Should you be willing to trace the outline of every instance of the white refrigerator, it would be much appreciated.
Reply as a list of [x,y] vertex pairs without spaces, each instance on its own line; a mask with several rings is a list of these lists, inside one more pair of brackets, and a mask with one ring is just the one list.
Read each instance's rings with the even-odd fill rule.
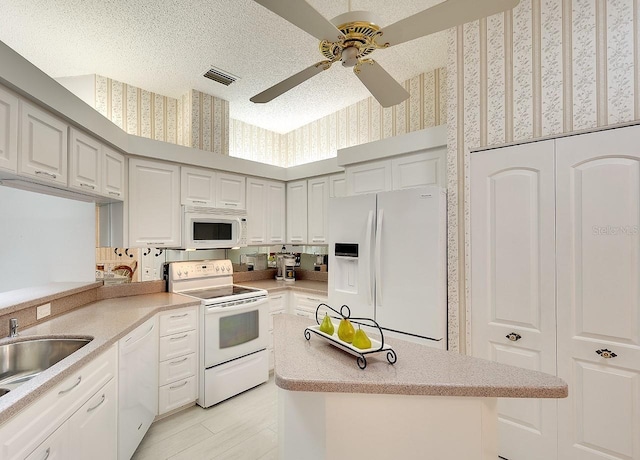
[[343,305],[349,306],[352,317],[374,318],[384,330],[385,336],[395,336],[443,349],[447,347],[446,240],[446,191],[435,186],[347,197],[329,199],[329,305],[338,310]]

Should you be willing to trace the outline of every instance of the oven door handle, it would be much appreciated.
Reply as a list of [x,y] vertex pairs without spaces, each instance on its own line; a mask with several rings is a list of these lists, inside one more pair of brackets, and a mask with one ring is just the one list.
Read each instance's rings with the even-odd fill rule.
[[268,303],[268,299],[261,299],[256,301],[245,303],[238,305],[227,307],[222,307],[213,305],[206,308],[205,314],[211,314],[222,313],[233,312],[241,310],[251,310],[258,306]]

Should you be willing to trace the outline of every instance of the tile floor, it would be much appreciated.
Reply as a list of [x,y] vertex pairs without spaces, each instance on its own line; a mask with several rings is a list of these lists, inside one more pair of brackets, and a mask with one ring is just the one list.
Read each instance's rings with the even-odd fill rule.
[[207,460],[212,459],[265,460],[277,458],[277,393],[273,375],[268,382],[208,409],[194,406],[153,424],[133,456],[133,460]]

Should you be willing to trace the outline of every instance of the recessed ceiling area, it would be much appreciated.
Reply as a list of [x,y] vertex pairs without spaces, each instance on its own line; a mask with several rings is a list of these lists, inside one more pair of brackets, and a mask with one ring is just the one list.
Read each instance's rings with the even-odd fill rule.
[[[267,104],[253,104],[249,98],[297,72],[323,59],[315,38],[251,0],[140,0],[135,2],[118,0],[3,0],[0,18],[0,39],[50,76],[57,77],[98,74],[167,96],[178,98],[192,88],[229,101],[231,118],[281,133],[285,133],[368,97],[370,94],[349,68],[335,65]],[[445,66],[447,53],[445,31],[386,49],[376,50],[371,56],[400,82],[426,71]],[[437,4],[441,0],[404,0],[400,2],[381,0],[309,0],[310,4],[328,19],[348,11],[364,10],[373,12],[383,27]],[[202,77],[213,65],[240,78],[228,87]]]

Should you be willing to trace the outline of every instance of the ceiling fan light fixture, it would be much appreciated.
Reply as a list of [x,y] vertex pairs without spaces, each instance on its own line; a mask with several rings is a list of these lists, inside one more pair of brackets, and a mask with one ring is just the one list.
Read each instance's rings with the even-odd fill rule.
[[353,47],[346,47],[342,52],[342,67],[354,67],[358,62],[358,54],[359,52],[357,48]]

